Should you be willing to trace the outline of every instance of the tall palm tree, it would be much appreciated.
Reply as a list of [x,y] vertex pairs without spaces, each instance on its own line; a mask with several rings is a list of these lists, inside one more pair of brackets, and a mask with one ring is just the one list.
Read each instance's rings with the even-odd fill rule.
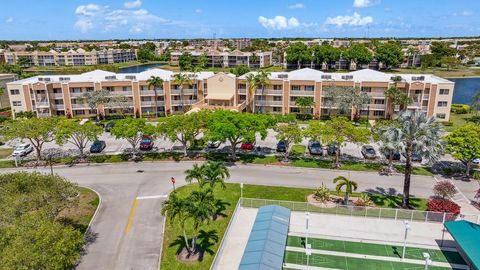
[[187,212],[187,200],[177,197],[176,193],[172,193],[167,200],[162,203],[161,214],[164,216],[168,214],[170,218],[170,223],[173,227],[175,221],[178,220],[183,231],[183,235],[185,243],[185,246],[190,253],[191,250],[186,232],[185,227],[185,223],[188,217]]
[[225,180],[231,177],[228,169],[223,162],[219,162],[209,161],[202,166],[203,181],[201,183],[202,188],[204,185],[208,184],[210,188],[214,188],[217,183],[220,184],[223,189],[226,189]]
[[252,73],[248,73],[246,77],[247,85],[248,83],[249,98],[248,105],[249,103],[251,107],[250,111],[253,113],[255,113],[255,100],[256,90],[258,86],[257,78],[256,74]]
[[195,180],[201,186],[203,182],[203,165],[194,164],[192,168],[191,169],[187,169],[184,173],[185,173],[185,180],[189,183],[190,183]]
[[184,109],[183,96],[183,85],[186,84],[190,86],[193,84],[192,80],[189,78],[187,74],[183,73],[177,73],[173,76],[174,78],[173,83],[179,86],[180,94],[180,98],[182,111],[186,112],[185,111]]
[[400,113],[397,119],[398,124],[383,127],[381,131],[388,140],[400,144],[402,150],[405,154],[406,161],[404,177],[404,186],[402,203],[402,207],[406,208],[410,207],[409,201],[410,195],[410,186],[412,170],[412,156],[414,153],[419,156],[428,160],[430,164],[435,162],[440,158],[444,151],[444,142],[441,138],[443,127],[432,117],[428,118],[425,113],[418,111],[405,111]]
[[193,235],[192,239],[191,248],[192,252],[197,252],[196,242],[200,226],[210,221],[213,214],[215,213],[216,209],[215,203],[216,203],[212,190],[209,188],[197,191],[193,191],[188,198],[189,202],[187,207],[189,216],[192,221],[193,225]]
[[157,87],[163,87],[163,83],[164,83],[163,79],[157,76],[151,76],[147,81],[148,88],[153,88],[155,97],[155,115],[158,116],[158,100]]
[[350,194],[358,188],[358,184],[354,181],[350,180],[347,178],[343,176],[339,176],[335,178],[334,177],[333,183],[337,184],[336,185],[336,190],[337,192],[341,192],[342,188],[345,187],[345,191],[344,202],[345,205],[348,205],[349,197]]
[[[262,90],[262,97],[266,96],[265,95],[265,89],[270,83],[269,79],[270,73],[263,70],[259,70],[261,71],[257,74],[257,82],[259,86]],[[264,112],[264,106],[261,106],[260,109],[260,113]]]
[[388,100],[388,107],[387,114],[389,119],[392,119],[394,113],[395,107],[396,105],[400,106],[400,110],[404,110],[408,105],[412,103],[412,99],[405,93],[396,87],[393,86],[391,87],[385,91],[385,95]]

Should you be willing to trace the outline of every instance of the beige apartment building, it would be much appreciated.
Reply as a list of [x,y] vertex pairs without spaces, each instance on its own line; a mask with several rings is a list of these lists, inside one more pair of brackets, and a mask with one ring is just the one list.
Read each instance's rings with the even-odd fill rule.
[[179,66],[179,59],[181,55],[185,53],[189,53],[192,57],[193,62],[194,66],[198,59],[202,55],[206,55],[208,62],[208,67],[221,67],[226,68],[238,66],[242,65],[251,68],[258,68],[267,67],[272,65],[272,52],[242,52],[237,50],[230,52],[221,52],[214,50],[208,51],[190,51],[184,52],[176,51],[171,53],[170,60],[170,65],[175,66]]
[[[300,112],[295,102],[298,97],[310,97],[316,102],[310,112],[316,117],[338,113],[335,107],[330,108],[324,93],[333,86],[340,87],[354,87],[366,93],[371,97],[370,104],[366,104],[359,113],[372,119],[388,117],[388,100],[385,96],[385,91],[390,87],[395,86],[405,92],[414,101],[406,109],[423,111],[429,116],[434,116],[443,121],[449,120],[454,84],[453,82],[431,75],[395,74],[401,76],[401,81],[394,81],[391,74],[366,69],[347,73],[325,73],[321,71],[306,68],[289,72],[271,72],[269,85],[264,89],[255,89],[255,97],[251,96],[245,75],[236,78],[233,74],[208,72],[188,73],[193,85],[175,85],[173,78],[174,72],[160,69],[152,69],[140,73],[120,74],[98,70],[77,75],[63,75],[39,76],[13,82],[7,84],[8,92],[13,112],[26,111],[35,111],[39,117],[48,117],[57,115],[80,116],[78,117],[94,116],[94,112],[88,106],[82,97],[88,92],[103,89],[110,91],[111,95],[128,97],[128,113],[139,115],[151,114],[156,110],[168,115],[175,112],[185,112],[219,108],[240,111],[253,107],[254,112],[260,113],[283,114]],[[118,114],[123,109],[114,104],[106,104],[98,108],[101,115]],[[158,76],[164,80],[163,86],[150,90],[146,81],[152,76]]]
[[65,52],[60,52],[53,50],[47,52],[41,51],[30,51],[8,52],[3,52],[5,62],[9,64],[16,64],[20,56],[21,57],[26,57],[32,66],[82,66],[86,65],[109,64],[133,61],[137,59],[136,50],[134,49],[108,49],[87,51],[81,48],[75,50],[71,49]]

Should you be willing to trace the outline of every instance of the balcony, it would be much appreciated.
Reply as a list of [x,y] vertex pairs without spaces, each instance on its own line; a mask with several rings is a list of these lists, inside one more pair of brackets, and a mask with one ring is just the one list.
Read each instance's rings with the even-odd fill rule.
[[110,96],[132,96],[132,91],[110,91]]
[[369,106],[370,110],[385,110],[386,108],[386,104],[370,104],[364,108],[368,108]]
[[87,92],[70,92],[70,97],[81,97]]
[[283,101],[266,100],[256,100],[255,103],[256,106],[281,106],[283,105]]
[[54,93],[50,95],[53,96],[54,99],[63,99],[63,94],[61,93]]
[[408,108],[414,107],[412,108],[417,108],[421,107],[421,106],[420,102],[412,102],[409,106],[408,104]]
[[142,107],[155,107],[156,105],[160,106],[164,106],[165,102],[163,101],[157,101],[157,105],[155,101],[142,101],[141,104]]
[[290,95],[293,96],[314,96],[314,91],[297,90],[290,90]]
[[428,110],[428,106],[423,106],[420,108],[424,111],[427,111]]
[[[195,89],[186,89],[186,88],[182,90],[184,96],[185,95],[190,95],[195,93]],[[180,89],[172,89],[172,94],[180,95],[179,94],[181,93]]]
[[[264,95],[282,95],[283,93],[283,91],[281,90],[265,89],[263,92]],[[262,95],[262,91],[261,89],[257,89],[256,91],[256,95]]]
[[238,93],[241,94],[246,94],[247,90],[246,92],[246,89],[238,89]]
[[424,94],[422,98],[424,100],[429,100],[429,96],[431,95],[428,94]]
[[50,106],[49,102],[47,101],[36,101],[35,104],[37,108],[49,108]]
[[[155,91],[153,90],[142,90],[141,92],[140,90],[140,95],[143,96],[153,96],[155,95]],[[163,95],[165,94],[164,90],[157,90],[157,95]]]
[[54,107],[54,109],[59,110],[64,110],[65,109],[65,105],[63,104],[55,104]]
[[367,92],[368,96],[375,98],[385,98],[385,92],[381,91],[373,91],[368,93]]
[[[191,105],[197,102],[197,100],[183,100],[183,105]],[[172,105],[181,105],[182,103],[182,101],[180,100],[172,100]]]
[[73,110],[74,109],[90,109],[90,107],[86,104],[71,104]]

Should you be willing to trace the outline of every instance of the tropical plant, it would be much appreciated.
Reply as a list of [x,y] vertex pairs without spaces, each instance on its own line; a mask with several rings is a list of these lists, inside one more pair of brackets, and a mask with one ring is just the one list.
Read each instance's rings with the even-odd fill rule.
[[461,207],[453,201],[441,199],[432,199],[427,202],[427,211],[438,212],[447,213],[446,218],[447,222],[449,220],[454,220],[460,213]]
[[347,178],[343,176],[336,176],[338,177],[334,178],[333,183],[336,184],[336,190],[337,192],[341,192],[342,188],[345,188],[344,204],[348,206],[349,199],[349,195],[353,193],[353,191],[357,190],[358,186],[358,184],[354,181],[350,180]]
[[161,77],[157,76],[151,76],[147,81],[148,88],[150,88],[154,90],[155,106],[155,113],[157,117],[158,115],[158,96],[157,89],[159,88],[163,88],[164,81]]
[[355,206],[359,206],[366,207],[374,205],[373,201],[371,199],[370,195],[367,193],[362,193],[359,198],[355,201]]
[[439,197],[443,199],[448,199],[453,197],[457,192],[457,190],[455,186],[451,181],[447,180],[442,180],[444,181],[437,182],[434,187],[433,190],[434,194],[438,197]]
[[354,111],[353,117],[358,120],[361,108],[370,103],[370,98],[367,93],[362,92],[360,88],[350,87],[343,87],[329,86],[324,88],[326,100],[326,106],[330,108],[333,107],[337,107],[341,113],[348,113]]
[[137,118],[139,119],[133,118],[129,118],[125,119],[121,119],[116,122],[114,127],[110,131],[113,136],[117,139],[125,139],[132,147],[133,153],[133,158],[136,159],[136,154],[137,146],[140,142],[143,136],[150,136],[155,137],[156,133],[156,129],[153,125],[147,124],[145,119]]
[[475,124],[467,124],[456,129],[445,137],[447,144],[446,150],[456,159],[461,161],[466,168],[465,175],[469,178],[471,169],[473,162],[476,158],[480,157],[480,126]]
[[81,157],[85,156],[84,155],[84,150],[89,142],[96,140],[103,132],[102,128],[98,126],[91,122],[87,122],[82,124],[75,120],[61,120],[57,126],[56,139],[57,144],[62,145],[66,143],[70,143],[74,145],[78,148]]
[[412,103],[412,99],[405,93],[396,87],[392,86],[385,91],[385,95],[388,100],[388,107],[387,114],[389,119],[392,119],[394,113],[395,107],[396,105],[400,106],[400,110],[404,110],[408,105]]
[[299,143],[301,142],[303,138],[303,134],[302,129],[297,125],[299,124],[284,124],[282,125],[278,125],[274,127],[274,129],[277,133],[276,138],[277,139],[286,143],[286,148],[284,154],[284,160],[288,162],[289,154],[294,143]]
[[185,113],[184,100],[183,85],[188,84],[186,85],[191,86],[193,85],[193,81],[191,80],[187,74],[183,73],[177,73],[173,75],[174,80],[173,81],[174,84],[178,86],[178,88],[180,91],[180,98],[182,111],[184,111]]
[[388,122],[381,126],[382,127],[377,127],[377,125],[372,129],[372,133],[374,133],[374,138],[380,145],[379,151],[387,158],[388,164],[388,172],[393,172],[393,159],[395,154],[399,154],[403,149],[403,146],[401,142],[397,140],[392,140],[392,138],[385,133],[386,129],[381,128],[390,125],[394,125],[397,123]]
[[103,89],[99,90],[93,91],[89,91],[83,94],[83,99],[87,104],[92,111],[95,111],[95,113],[97,121],[100,120],[100,117],[98,109],[99,106],[107,104],[110,100],[110,91]]
[[187,205],[188,201],[185,199],[178,197],[176,193],[171,193],[168,199],[162,203],[161,214],[164,216],[168,215],[171,226],[175,226],[174,225],[177,220],[182,229],[183,233],[184,241],[186,249],[190,252],[191,248],[187,236],[185,224],[188,217],[187,209]]
[[204,165],[200,165],[195,163],[191,169],[187,169],[184,173],[185,173],[185,178],[186,182],[191,183],[196,180],[200,187],[201,186],[203,181],[203,171]]
[[433,117],[428,118],[425,113],[418,111],[405,111],[400,113],[397,119],[397,124],[383,127],[381,132],[384,133],[385,138],[392,142],[397,142],[401,144],[401,152],[405,153],[406,162],[404,176],[404,186],[402,203],[402,207],[406,208],[410,207],[409,198],[410,200],[410,186],[412,170],[412,155],[415,154],[427,159],[430,164],[438,160],[444,152],[444,142],[441,138],[443,128]]
[[330,192],[330,191],[322,181],[321,187],[320,185],[315,191],[314,194],[314,198],[322,203],[326,203],[330,198],[331,193]]
[[202,182],[200,182],[201,187],[205,186],[203,185],[208,185],[209,187],[213,189],[214,188],[216,184],[220,184],[220,186],[224,189],[226,188],[225,181],[226,179],[230,178],[230,174],[228,169],[223,162],[208,161],[208,162],[203,165],[202,171],[203,177]]
[[301,113],[303,118],[306,119],[307,115],[311,112],[309,111],[315,104],[313,97],[308,97],[304,96],[306,97],[300,97],[296,98],[295,103],[299,108],[300,112]]
[[402,62],[404,58],[404,54],[401,47],[398,43],[394,42],[390,42],[381,44],[376,48],[375,53],[375,57],[377,60],[385,65],[387,69],[391,69],[393,67],[398,65]]
[[[249,90],[250,97],[253,102],[253,105],[252,112],[255,112],[256,106],[256,90],[260,88],[261,90],[261,97],[265,96],[265,89],[270,83],[269,84],[269,79],[270,73],[263,70],[261,70],[257,73],[251,73],[246,76],[247,81]],[[259,113],[263,112],[264,105],[260,106],[259,107]]]

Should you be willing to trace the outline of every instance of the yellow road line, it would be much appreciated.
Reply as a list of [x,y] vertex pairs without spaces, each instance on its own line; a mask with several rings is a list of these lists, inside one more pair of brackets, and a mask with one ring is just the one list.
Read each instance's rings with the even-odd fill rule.
[[138,205],[138,201],[136,198],[133,202],[133,204],[129,215],[127,224],[124,231],[125,231],[125,234],[129,234],[128,233],[131,229],[136,211]]

